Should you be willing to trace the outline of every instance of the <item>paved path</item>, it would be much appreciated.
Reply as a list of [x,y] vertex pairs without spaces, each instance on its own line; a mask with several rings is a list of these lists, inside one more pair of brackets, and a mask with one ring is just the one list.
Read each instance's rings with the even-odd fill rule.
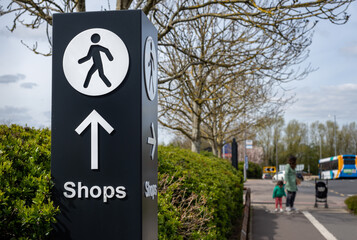
[[305,240],[309,239],[320,240],[324,240],[320,233],[308,222],[303,214],[289,214],[291,215],[277,213],[273,213],[263,208],[253,207],[252,217],[253,217],[252,235],[252,239],[257,240],[276,240],[280,239],[289,240]]
[[[244,186],[251,188],[252,194],[252,228],[251,239],[256,240],[266,240],[270,239],[279,240],[307,240],[311,239],[316,240],[322,240],[326,239],[333,240],[339,239],[348,240],[356,239],[357,233],[357,217],[351,214],[346,211],[343,197],[330,194],[328,197],[329,208],[325,209],[323,204],[319,204],[319,208],[314,208],[315,198],[314,182],[303,182],[299,189],[295,203],[295,207],[299,210],[291,213],[290,212],[274,213],[275,205],[272,196],[272,190],[276,184],[270,180],[248,180]],[[284,198],[283,203],[286,203]]]

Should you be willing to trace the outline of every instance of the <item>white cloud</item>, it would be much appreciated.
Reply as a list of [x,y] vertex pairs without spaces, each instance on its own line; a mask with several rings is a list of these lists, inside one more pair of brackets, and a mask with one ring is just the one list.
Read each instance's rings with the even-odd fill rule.
[[307,88],[300,88],[296,93],[298,97],[296,103],[288,108],[285,116],[287,121],[294,119],[306,122],[323,121],[332,120],[328,116],[336,115],[340,123],[357,122],[357,112],[354,110],[357,109],[357,98],[355,97],[357,94],[357,84],[351,83],[346,84],[322,86],[316,90],[312,90]]
[[21,86],[22,88],[31,89],[32,89],[32,88],[37,86],[37,84],[32,82],[25,82],[27,83],[22,83]]
[[25,75],[21,74],[14,75],[8,74],[6,75],[4,75],[0,76],[0,84],[5,84],[18,82],[19,81],[25,79]]
[[342,47],[342,53],[348,55],[357,56],[357,42],[356,42],[349,44],[350,45],[344,47],[343,49]]
[[3,124],[12,123],[22,125],[31,124],[32,122],[32,118],[29,113],[29,109],[25,108],[21,108],[10,106],[6,106],[1,108],[0,109],[0,123],[5,123]]

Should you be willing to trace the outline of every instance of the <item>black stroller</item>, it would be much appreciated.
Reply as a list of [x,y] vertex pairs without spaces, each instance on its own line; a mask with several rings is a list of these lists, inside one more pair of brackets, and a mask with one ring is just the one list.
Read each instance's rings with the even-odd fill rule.
[[315,203],[314,207],[316,208],[318,207],[318,203],[325,203],[325,208],[328,208],[327,200],[328,186],[328,180],[316,180],[315,178],[315,188],[316,192],[315,199]]

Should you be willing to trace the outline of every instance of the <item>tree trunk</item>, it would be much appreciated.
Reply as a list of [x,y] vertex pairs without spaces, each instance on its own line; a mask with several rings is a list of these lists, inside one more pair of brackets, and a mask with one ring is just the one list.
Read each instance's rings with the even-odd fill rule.
[[212,149],[212,154],[216,156],[218,156],[219,152],[218,154],[217,148],[217,145],[216,145],[214,140],[210,140],[209,142]]
[[77,12],[84,12],[86,11],[86,7],[85,0],[75,0],[76,4],[76,8]]
[[222,154],[222,150],[223,146],[219,146],[218,144],[217,148],[216,152],[217,150],[217,155],[216,156],[220,158],[223,158]]
[[191,151],[194,152],[198,153],[200,152],[201,140],[201,133],[200,129],[201,121],[201,106],[195,102],[193,102],[192,124],[192,130],[191,147]]
[[215,140],[211,141],[210,140],[210,144],[212,148],[212,151],[213,155],[217,156],[215,157],[223,158],[222,153],[223,144],[221,144]]
[[192,140],[191,147],[191,151],[193,152],[200,153],[200,148],[201,142],[198,138],[198,140]]
[[132,0],[117,0],[116,9],[117,10],[125,10],[129,9],[130,6],[132,2]]

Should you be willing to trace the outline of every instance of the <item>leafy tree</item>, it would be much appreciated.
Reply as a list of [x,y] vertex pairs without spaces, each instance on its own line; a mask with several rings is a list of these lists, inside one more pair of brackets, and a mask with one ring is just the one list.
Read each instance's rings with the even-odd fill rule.
[[307,125],[303,123],[299,123],[299,122],[295,120],[291,120],[288,124],[285,129],[285,135],[284,140],[287,147],[286,146],[287,151],[287,155],[295,155],[297,158],[302,157],[303,153],[302,148],[303,145],[307,145],[308,143],[308,132]]
[[268,125],[267,123],[267,125],[259,127],[257,130],[257,139],[258,143],[263,149],[263,155],[264,165],[270,165],[269,159],[272,159],[273,157],[272,143],[273,135],[271,125]]
[[310,128],[310,143],[315,150],[318,155],[316,155],[320,158],[322,158],[322,155],[324,148],[323,148],[325,140],[325,132],[326,130],[324,124],[321,123],[317,121],[311,124],[309,130]]
[[326,124],[326,151],[329,157],[330,156],[334,156],[335,154],[335,150],[334,152],[335,146],[335,138],[338,130],[338,126],[335,126],[335,123],[332,121],[327,121]]
[[[287,157],[292,154],[297,156],[299,164],[305,164],[305,170],[306,172],[309,168],[311,173],[317,174],[318,170],[318,159],[334,156],[334,122],[328,120],[326,123],[314,122],[308,128],[307,124],[299,122],[296,120],[291,120],[284,128],[284,132],[282,132],[283,144],[278,144],[279,154],[278,152],[279,163],[282,164],[286,163]],[[353,123],[343,125],[340,130],[336,126],[337,144],[337,154],[356,154],[356,122],[351,122]],[[274,161],[270,161],[273,157],[274,145],[273,129],[272,125],[266,125],[268,126],[257,132],[257,142],[259,146],[262,146],[264,153],[264,161],[265,165],[274,165]]]
[[350,123],[348,127],[348,131],[351,135],[351,140],[350,147],[351,147],[349,151],[351,153],[357,153],[357,127],[355,122],[351,122],[353,123]]

